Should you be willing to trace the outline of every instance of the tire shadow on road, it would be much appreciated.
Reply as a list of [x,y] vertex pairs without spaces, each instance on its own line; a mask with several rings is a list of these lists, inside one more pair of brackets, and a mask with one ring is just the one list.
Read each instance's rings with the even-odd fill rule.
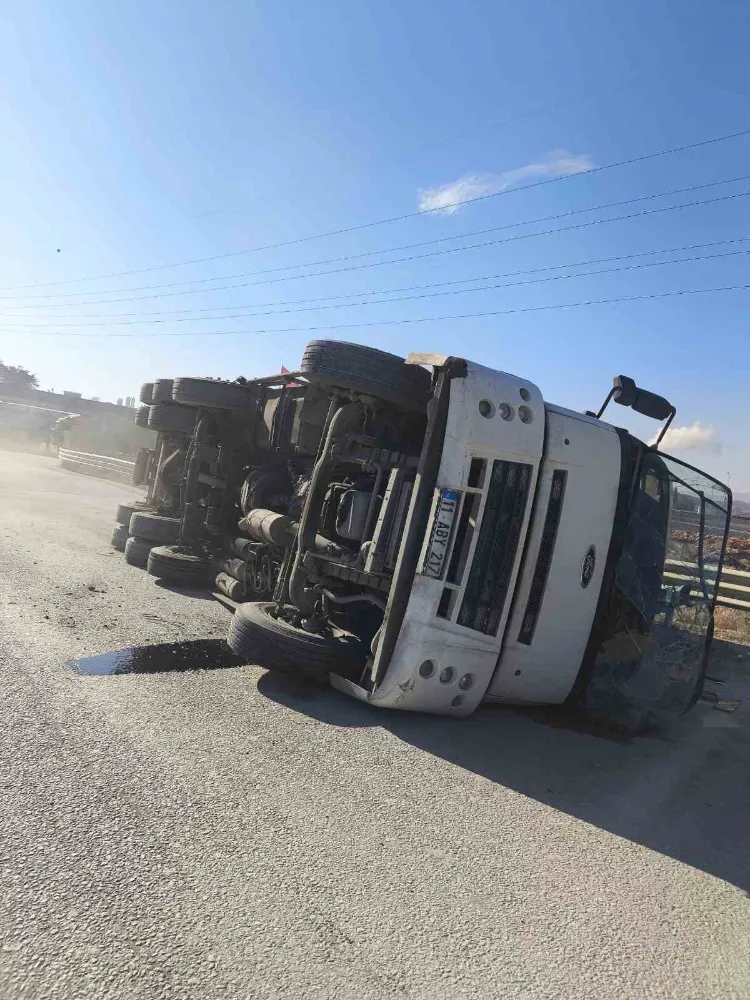
[[[469,718],[461,719],[384,710],[351,699],[337,691],[268,672],[258,681],[258,690],[268,698],[329,725],[341,727],[383,727],[408,744],[593,825],[709,873],[746,891],[750,890],[750,797],[746,791],[750,770],[750,708],[727,715],[702,702],[668,729],[625,739],[568,724],[563,713],[555,709],[520,710],[507,706],[484,705]],[[750,704],[750,671],[745,667],[734,670],[733,681]]]
[[176,584],[158,578],[153,580],[155,586],[167,591],[195,599],[213,601],[215,600],[210,590],[200,589],[194,589]]
[[381,720],[376,716],[377,711],[370,706],[339,694],[322,681],[290,674],[285,674],[278,670],[269,670],[258,679],[257,690],[270,700],[307,715],[326,724],[343,727],[373,727],[378,725]]

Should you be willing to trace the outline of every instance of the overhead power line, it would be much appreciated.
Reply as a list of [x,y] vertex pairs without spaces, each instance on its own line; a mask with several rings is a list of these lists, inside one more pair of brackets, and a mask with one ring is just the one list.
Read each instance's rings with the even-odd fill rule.
[[184,331],[164,333],[117,333],[111,334],[89,333],[68,333],[29,331],[27,335],[94,338],[108,340],[119,338],[134,339],[152,338],[275,335],[282,333],[317,332],[326,332],[374,327],[384,328],[392,326],[493,317],[508,315],[632,302],[664,299],[675,297],[750,290],[750,283],[707,288],[687,289],[590,300],[468,313],[371,321],[352,323],[249,330],[209,331]]
[[[255,281],[238,283],[206,289],[190,289],[136,296],[95,300],[85,304],[93,305],[140,301],[250,287],[306,278],[332,275],[376,267],[403,263],[493,246],[542,237],[637,218],[703,205],[730,201],[750,195],[750,190],[709,199],[701,199],[670,206],[666,206],[560,227],[462,246],[443,249],[381,261],[375,261],[333,269],[311,272],[301,275],[287,275]],[[62,308],[72,303],[54,303],[47,306],[41,304],[24,306],[19,308]]]
[[581,278],[690,262],[710,260],[750,254],[750,250],[746,249],[667,260],[647,262],[545,277],[529,278],[518,281],[485,285],[477,287],[436,291],[423,291],[418,293],[363,302],[306,306],[298,308],[271,310],[264,312],[247,312],[221,316],[197,317],[175,317],[149,320],[137,319],[98,320],[94,322],[52,323],[21,325],[1,325],[0,331],[30,332],[34,330],[67,327],[104,327],[128,325],[147,325],[169,323],[195,322],[218,319],[230,320],[341,308],[356,308],[453,295],[491,291],[535,284]]
[[[690,185],[683,187],[586,207],[500,225],[422,241],[352,254],[304,262],[213,277],[108,290],[104,293],[100,291],[50,293],[38,296],[0,296],[0,300],[15,301],[31,299],[35,302],[41,299],[56,299],[64,296],[77,298],[99,294],[109,295],[123,292],[158,290],[166,288],[177,288],[187,285],[205,285],[212,282],[250,276],[274,274],[306,267],[320,266],[357,260],[445,243],[575,216],[702,190],[709,189],[750,180],[750,173],[738,176]],[[81,303],[86,305],[101,304],[111,301],[124,301],[103,299]],[[204,288],[195,291],[211,291],[224,289]],[[16,308],[33,308],[33,305],[20,305]],[[58,306],[73,305],[78,303],[57,303]],[[294,275],[301,278],[308,275]]]
[[[204,314],[239,309],[255,309],[268,307],[339,301],[345,299],[357,299],[466,284],[491,281],[502,278],[543,273],[548,271],[602,264],[651,256],[712,248],[750,242],[750,237],[739,238],[665,248],[557,264],[536,268],[502,272],[498,274],[483,275],[375,290],[255,303],[242,303],[224,306],[211,306],[179,310],[150,310],[144,312],[92,313],[77,314],[83,318],[113,319],[139,317],[146,323],[149,316],[178,316],[188,313]],[[71,319],[71,313],[48,314],[44,318]],[[0,313],[0,318],[10,319],[18,317],[13,313]],[[342,303],[343,305],[374,304],[382,300],[376,299],[371,303]],[[707,258],[695,257],[689,260],[701,260]],[[221,317],[202,317],[212,319]]]
[[[444,211],[445,205],[432,209],[412,212],[274,243],[260,245],[246,249],[122,271],[49,282],[39,282],[31,284],[0,287],[3,291],[56,286],[111,278],[215,261],[267,250],[276,249],[381,226]],[[718,136],[631,157],[592,167],[579,173],[539,179],[527,184],[481,195],[453,203],[450,207],[458,207],[556,183],[575,177],[580,177],[705,147],[722,142],[750,135],[750,128]]]

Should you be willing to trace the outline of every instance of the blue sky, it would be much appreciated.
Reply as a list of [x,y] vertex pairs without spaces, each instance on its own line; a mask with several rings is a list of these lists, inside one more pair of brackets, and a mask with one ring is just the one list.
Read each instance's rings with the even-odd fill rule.
[[[746,48],[750,11],[741,3],[488,2],[229,2],[132,3],[30,0],[0,5],[0,130],[4,139],[0,168],[0,359],[37,371],[44,387],[69,388],[110,399],[135,392],[150,377],[189,374],[251,376],[294,367],[307,340],[341,324],[375,323],[331,334],[396,351],[431,350],[455,353],[532,378],[549,399],[577,409],[597,406],[615,374],[626,373],[678,404],[678,425],[715,429],[707,450],[679,454],[750,492],[747,392],[749,290],[401,325],[395,321],[750,283],[750,243],[725,243],[750,238],[750,196],[406,262],[304,278],[305,271],[343,268],[347,263],[291,269],[291,265],[383,250],[750,174],[750,135],[612,170],[576,175],[524,191],[513,188],[566,170],[608,163],[749,128]],[[422,299],[228,319],[238,313],[304,308],[288,302],[473,278],[718,242],[723,246],[627,260],[623,264],[732,252],[732,256]],[[337,236],[191,265],[56,286],[44,284],[225,254],[416,211],[434,191],[495,192],[505,184],[508,192],[449,213],[439,212]],[[417,253],[750,190],[750,179],[634,205],[423,248]],[[146,337],[142,334],[245,330],[228,337]],[[645,436],[653,429],[621,409],[616,416]],[[308,326],[320,330],[254,334],[248,331]],[[609,264],[544,272],[546,276],[599,269]],[[242,274],[247,276],[189,286],[191,280]],[[208,292],[229,282],[247,287]],[[387,261],[387,253],[355,262]]]

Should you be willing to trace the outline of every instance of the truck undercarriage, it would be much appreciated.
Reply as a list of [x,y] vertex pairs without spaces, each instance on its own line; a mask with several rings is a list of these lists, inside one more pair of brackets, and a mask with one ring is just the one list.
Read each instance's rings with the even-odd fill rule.
[[[232,383],[182,378],[147,384],[138,418],[159,432],[156,449],[139,464],[142,481],[148,484],[147,509],[133,512],[136,528],[150,518],[152,544],[147,557],[149,572],[177,583],[209,584],[239,599],[227,640],[238,655],[274,669],[325,677],[352,696],[380,706],[463,715],[485,700],[525,703],[561,703],[569,698],[631,726],[689,709],[702,685],[731,501],[727,488],[588,413],[580,414],[546,403],[537,387],[523,379],[444,355],[411,355],[406,361],[373,349],[334,341],[312,341],[298,372]],[[609,396],[659,419],[674,412],[668,403],[621,378]],[[698,506],[695,537],[681,540],[671,526],[671,511],[687,504]],[[663,581],[666,558],[683,564],[685,581],[674,587]]]

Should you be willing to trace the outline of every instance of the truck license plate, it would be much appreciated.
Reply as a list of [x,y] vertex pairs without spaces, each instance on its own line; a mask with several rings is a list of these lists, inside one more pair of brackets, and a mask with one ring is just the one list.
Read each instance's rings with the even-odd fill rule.
[[430,534],[430,539],[421,570],[422,575],[436,579],[442,579],[445,570],[452,537],[455,518],[458,508],[461,492],[454,490],[440,489]]

